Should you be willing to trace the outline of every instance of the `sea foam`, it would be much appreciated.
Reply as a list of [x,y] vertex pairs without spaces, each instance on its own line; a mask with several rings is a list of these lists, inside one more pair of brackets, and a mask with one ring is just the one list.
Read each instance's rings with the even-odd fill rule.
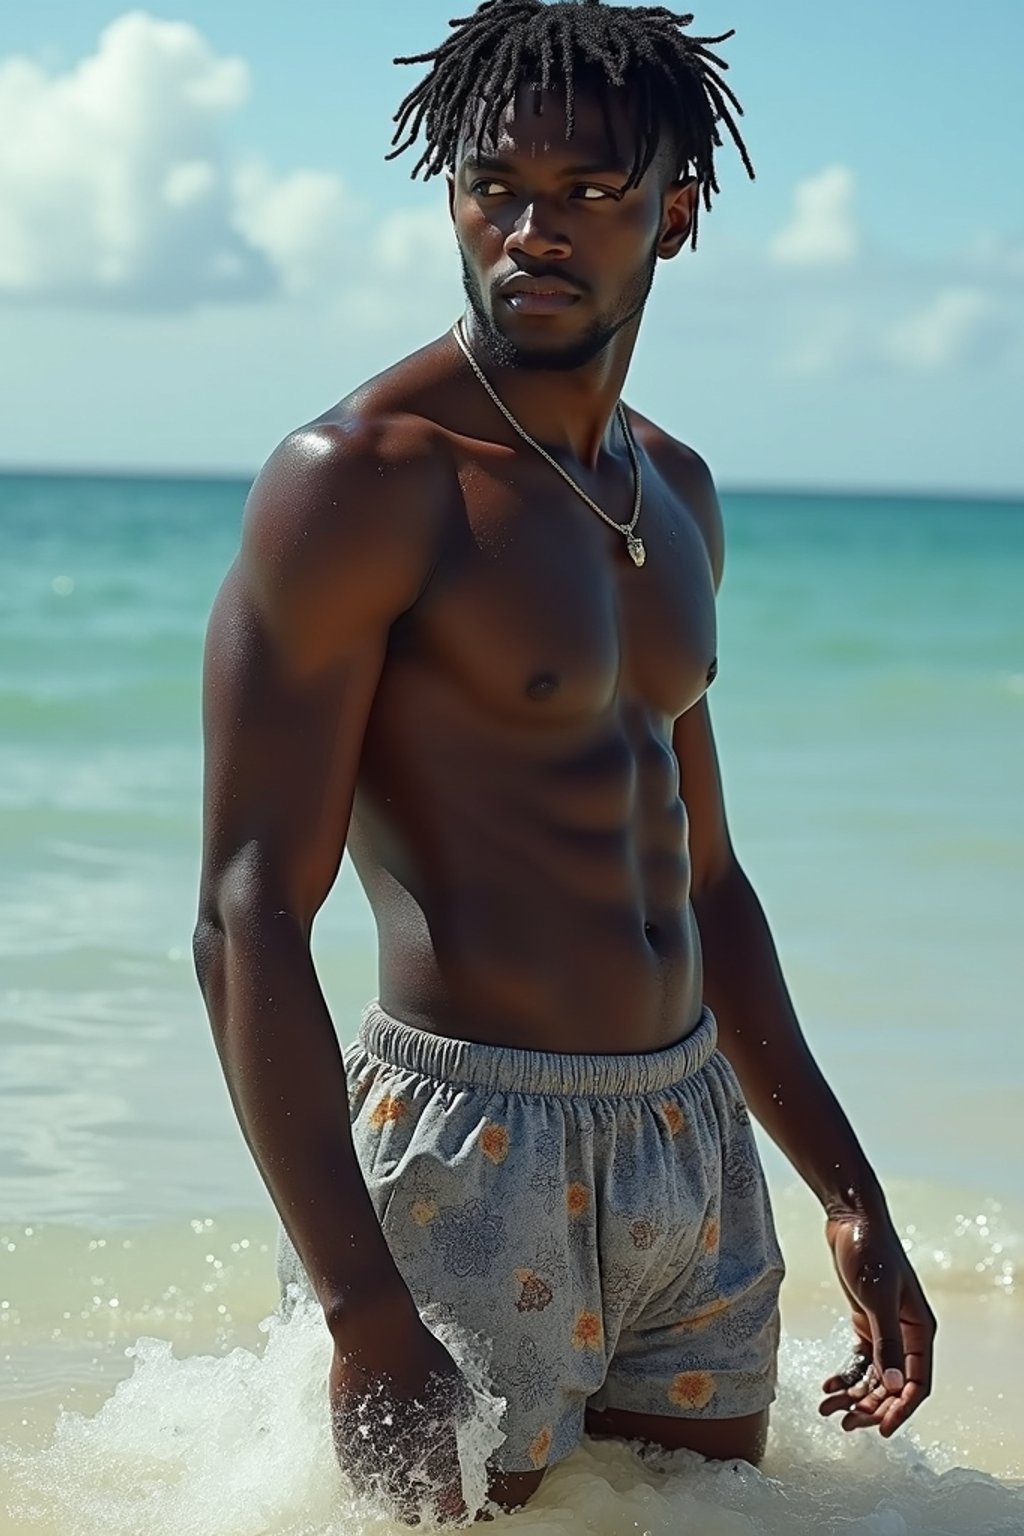
[[[299,1309],[286,1321],[276,1316],[265,1323],[261,1349],[177,1358],[169,1342],[145,1337],[129,1348],[134,1369],[92,1417],[63,1411],[47,1445],[1,1452],[16,1530],[50,1536],[310,1536],[394,1536],[409,1528],[353,1491],[338,1467],[331,1441],[325,1390],[331,1345],[318,1315]],[[743,1463],[713,1464],[687,1452],[666,1453],[613,1441],[588,1441],[552,1471],[528,1507],[496,1520],[536,1536],[847,1536],[1024,1536],[1024,1489],[955,1465],[953,1452],[903,1433],[887,1443],[869,1431],[847,1436],[817,1414],[820,1381],[843,1344],[838,1331],[828,1341],[784,1341],[780,1390],[766,1458],[760,1471]],[[480,1341],[444,1337],[472,1382],[477,1412],[459,1441],[465,1497],[474,1511],[483,1503],[485,1459],[503,1438],[499,1425],[503,1401],[488,1390]]]

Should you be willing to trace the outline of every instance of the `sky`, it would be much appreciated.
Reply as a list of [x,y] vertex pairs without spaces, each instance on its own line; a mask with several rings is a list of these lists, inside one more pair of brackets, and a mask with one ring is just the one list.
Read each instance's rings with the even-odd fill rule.
[[[441,181],[412,182],[410,156],[386,163],[394,109],[421,73],[391,59],[435,47],[447,33],[451,0],[402,0],[292,10],[219,0],[129,9],[95,0],[37,0],[0,16],[0,467],[252,474],[286,434],[449,326],[462,308],[461,279]],[[817,0],[699,0],[694,31],[738,31],[724,47],[758,178],[749,183],[728,143],[719,156],[722,194],[702,224],[699,249],[659,266],[624,397],[705,456],[722,486],[1024,494],[1024,205],[1019,164],[1024,153],[1024,2],[983,0],[966,10],[947,0],[871,0],[836,6]]]

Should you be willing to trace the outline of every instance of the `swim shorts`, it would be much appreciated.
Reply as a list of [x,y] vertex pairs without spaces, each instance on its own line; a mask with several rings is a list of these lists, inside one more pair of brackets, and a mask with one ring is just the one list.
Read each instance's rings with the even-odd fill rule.
[[[563,1459],[580,1442],[587,1406],[684,1418],[725,1419],[762,1411],[774,1398],[783,1263],[749,1117],[734,1071],[716,1047],[716,1020],[707,1008],[690,1036],[650,1053],[593,1055],[548,1053],[455,1040],[417,1030],[371,1004],[345,1057],[356,1154],[394,1259],[414,1299],[489,1344],[491,1385],[507,1402],[495,1468],[504,1474],[539,1469]],[[296,1254],[283,1231],[278,1261],[281,1284],[309,1289]]]

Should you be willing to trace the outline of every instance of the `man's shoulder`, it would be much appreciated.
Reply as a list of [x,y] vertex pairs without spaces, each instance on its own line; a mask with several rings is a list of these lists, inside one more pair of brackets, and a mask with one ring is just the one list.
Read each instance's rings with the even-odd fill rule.
[[287,499],[312,518],[319,512],[361,517],[426,505],[434,491],[450,477],[452,465],[444,434],[435,422],[420,413],[357,400],[341,402],[318,417],[290,431],[274,449],[258,475],[254,488],[287,493]]
[[430,404],[442,369],[443,349],[434,342],[369,379],[318,416],[289,431],[269,455],[254,483],[256,498],[287,502],[300,518],[316,521],[322,517],[332,526],[355,519],[392,520],[395,516],[421,518],[439,494],[454,484],[454,466],[449,436],[432,414]]
[[365,386],[320,415],[289,432],[274,448],[252,483],[243,514],[241,558],[254,586],[289,595],[289,608],[305,607],[318,592],[328,606],[356,588],[398,611],[414,601],[433,567],[458,486],[456,468],[445,433],[430,416],[397,398],[394,391],[377,391]]
[[343,552],[353,540],[386,546],[394,542],[428,540],[437,531],[458,481],[444,432],[425,415],[376,402],[347,400],[290,431],[273,449],[254,480],[245,505],[244,531],[261,543],[265,541],[279,549],[304,547],[316,559],[335,549]]
[[721,510],[713,476],[708,464],[698,452],[631,408],[630,419],[638,441],[662,478],[677,498],[684,513],[689,515],[697,525],[706,546],[717,586],[721,579],[724,557],[724,533]]

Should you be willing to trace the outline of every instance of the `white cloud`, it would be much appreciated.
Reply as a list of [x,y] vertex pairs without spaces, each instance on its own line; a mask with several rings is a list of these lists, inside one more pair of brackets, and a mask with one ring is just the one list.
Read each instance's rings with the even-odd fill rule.
[[356,213],[339,178],[331,173],[307,170],[294,171],[277,179],[264,163],[250,159],[233,174],[232,183],[235,206],[233,222],[252,247],[263,252],[278,273],[284,292],[293,295],[319,291],[335,280]]
[[0,297],[159,309],[186,307],[200,301],[248,299],[277,292],[300,293],[326,278],[343,243],[347,197],[339,179],[303,170],[278,179],[263,165],[228,166],[223,141],[223,120],[245,103],[249,89],[248,68],[242,59],[218,57],[196,27],[132,10],[103,29],[94,52],[64,74],[50,75],[24,57],[0,60]]
[[976,287],[956,287],[941,291],[930,304],[896,324],[883,341],[883,351],[890,360],[908,368],[920,370],[938,370],[976,356],[994,340],[995,303],[988,294]]
[[444,197],[440,195],[434,204],[420,208],[398,210],[385,217],[378,228],[374,244],[380,265],[389,272],[405,274],[420,272],[434,277],[447,275],[457,257],[454,233]]
[[180,161],[170,167],[161,189],[164,200],[172,207],[185,207],[203,200],[211,195],[216,185],[216,169],[210,162],[205,160]]
[[1024,280],[1024,237],[1006,238],[991,232],[985,232],[977,236],[968,250],[968,258],[976,269],[980,269],[985,275],[1017,281]]
[[860,236],[854,213],[855,181],[849,169],[841,165],[833,165],[797,184],[794,195],[794,208],[791,220],[775,237],[770,246],[770,254],[778,264],[793,266],[829,266],[850,263],[860,250]]
[[[63,72],[15,56],[0,61],[0,301],[159,312],[280,297],[309,303],[324,331],[372,337],[378,351],[449,323],[462,303],[458,256],[442,190],[374,219],[332,172],[298,168],[280,174],[260,158],[230,152],[227,126],[249,96],[249,72],[244,60],[219,56],[197,27],[134,10],[103,29],[91,54]],[[701,268],[693,277],[711,315],[734,327],[738,301],[749,318],[745,327],[789,375],[939,369],[993,350],[996,317],[1011,338],[1021,330],[1017,280],[1024,271],[1024,243],[979,233],[971,250],[920,275],[891,260],[870,271],[860,261],[854,175],[835,163],[796,185],[791,217],[766,250],[741,249],[732,267]],[[937,297],[921,305],[922,281]]]

